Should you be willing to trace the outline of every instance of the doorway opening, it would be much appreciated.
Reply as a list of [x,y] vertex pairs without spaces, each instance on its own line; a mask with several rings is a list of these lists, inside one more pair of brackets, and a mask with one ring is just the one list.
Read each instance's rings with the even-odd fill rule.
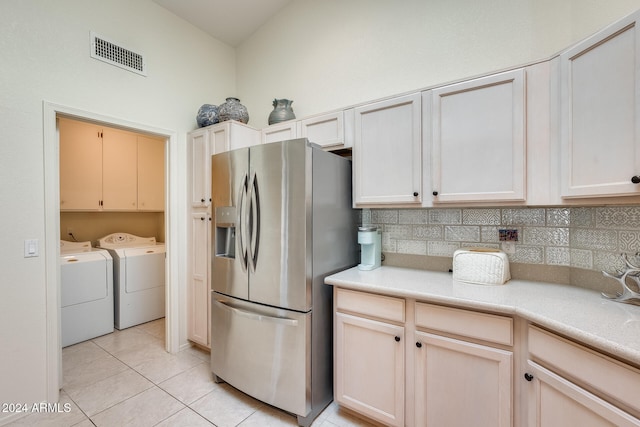
[[47,341],[47,395],[49,401],[57,401],[62,380],[60,327],[61,312],[60,301],[60,280],[59,245],[62,234],[67,234],[68,230],[61,230],[60,195],[60,147],[58,125],[58,118],[64,118],[107,126],[158,138],[164,139],[164,189],[165,193],[163,223],[163,235],[166,246],[165,335],[166,351],[173,353],[179,351],[179,306],[178,271],[180,271],[177,246],[180,233],[178,222],[179,216],[177,182],[178,169],[177,160],[177,134],[173,131],[106,116],[51,103],[45,101],[43,106],[44,112],[44,123],[45,227]]

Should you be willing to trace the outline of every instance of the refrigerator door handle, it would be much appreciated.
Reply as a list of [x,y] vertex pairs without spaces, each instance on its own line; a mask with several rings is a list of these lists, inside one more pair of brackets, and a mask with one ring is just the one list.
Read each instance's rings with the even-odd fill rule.
[[246,222],[246,214],[244,213],[247,201],[248,179],[247,173],[245,173],[241,181],[238,199],[237,219],[238,231],[237,235],[240,254],[241,263],[243,271],[246,271],[248,267],[248,250],[245,239],[247,230],[245,220]]
[[297,326],[299,322],[295,319],[284,318],[280,317],[275,317],[244,310],[237,308],[231,306],[222,301],[218,300],[214,298],[215,303],[225,310],[228,310],[236,315],[261,322],[265,322],[272,323],[289,326]]
[[258,256],[260,237],[260,202],[258,182],[257,177],[255,172],[253,172],[249,184],[247,197],[249,202],[248,217],[248,221],[249,235],[247,247],[248,247],[248,260],[251,267],[251,271],[255,272]]

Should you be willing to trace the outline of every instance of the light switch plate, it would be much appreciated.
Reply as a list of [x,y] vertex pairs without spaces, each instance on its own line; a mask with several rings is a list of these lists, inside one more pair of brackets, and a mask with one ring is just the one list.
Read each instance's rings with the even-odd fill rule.
[[26,239],[24,242],[24,256],[25,258],[32,257],[38,257],[39,255],[39,244],[38,239]]

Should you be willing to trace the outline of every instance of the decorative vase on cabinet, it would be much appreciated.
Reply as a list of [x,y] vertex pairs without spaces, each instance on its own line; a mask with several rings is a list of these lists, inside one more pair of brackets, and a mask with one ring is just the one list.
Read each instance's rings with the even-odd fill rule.
[[219,121],[221,122],[229,120],[235,120],[245,124],[247,124],[249,120],[249,117],[247,109],[244,105],[241,104],[239,98],[230,97],[226,98],[226,102],[222,104],[218,107]]
[[274,99],[272,104],[274,108],[270,114],[268,120],[269,125],[289,120],[296,118],[291,106],[293,100],[281,99]]
[[197,123],[199,127],[204,127],[218,123],[219,119],[219,113],[217,105],[207,104],[203,104],[198,111],[196,119]]

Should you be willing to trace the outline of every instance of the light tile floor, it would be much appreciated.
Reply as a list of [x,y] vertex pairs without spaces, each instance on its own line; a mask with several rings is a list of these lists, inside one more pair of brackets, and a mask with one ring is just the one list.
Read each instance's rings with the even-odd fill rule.
[[[173,426],[264,427],[297,426],[296,418],[292,415],[267,405],[244,394],[226,384],[215,384],[209,369],[209,353],[197,347],[191,347],[176,354],[166,353],[164,343],[164,318],[64,348],[62,352],[63,382],[59,405],[70,404],[70,412],[34,413],[13,422],[8,426],[75,426],[79,427],[102,426],[112,427],[123,426]],[[372,425],[340,409],[333,402],[313,423],[314,427],[342,427],[369,426]]]

